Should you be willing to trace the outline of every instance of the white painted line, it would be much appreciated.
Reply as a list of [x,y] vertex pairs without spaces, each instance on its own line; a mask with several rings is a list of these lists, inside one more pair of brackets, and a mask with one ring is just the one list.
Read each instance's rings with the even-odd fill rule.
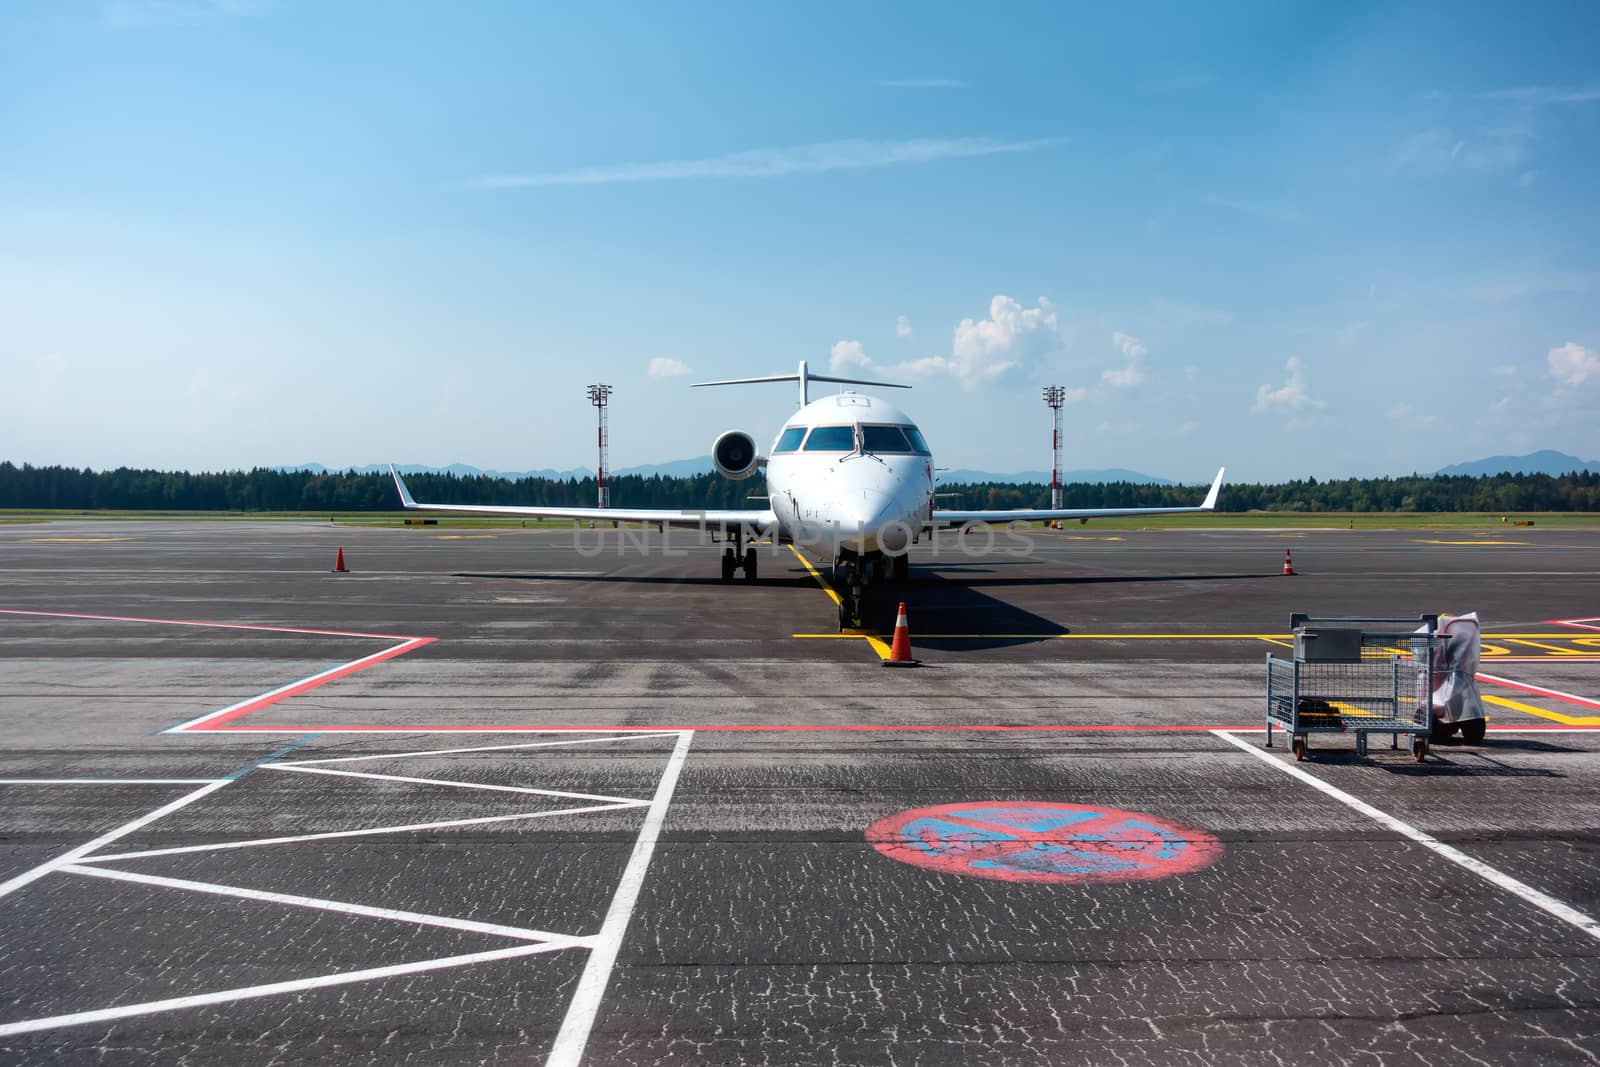
[[1593,938],[1600,939],[1600,921],[1474,858],[1420,830],[1376,808],[1298,767],[1269,755],[1265,750],[1241,740],[1225,730],[1213,730],[1213,734],[1271,766],[1298,779],[1394,832],[1420,844],[1446,859],[1555,917],[1576,927]]
[[286,894],[144,874],[105,867],[67,865],[58,869],[62,872],[148,885],[328,911],[358,916],[446,928],[460,931],[548,943],[560,948],[589,947],[593,938],[481,922],[465,919]]
[[[162,734],[180,733],[196,729],[209,721],[229,714],[247,706],[271,702],[274,697],[302,687],[307,687],[323,679],[356,672],[368,663],[392,658],[402,650],[409,651],[411,647],[431,643],[431,639],[413,638],[366,656],[330,667],[325,670],[242,700],[223,708],[205,713],[195,718],[163,730]],[[313,732],[309,731],[279,730],[278,733]]]
[[41,1018],[0,1025],[0,1037],[48,1029],[97,1023],[167,1011],[229,1003],[240,1000],[369,981],[391,977],[511,959],[563,949],[563,945],[540,943],[495,950],[259,985],[78,1013]]
[[1480,671],[1476,677],[1517,689],[1524,692],[1556,698],[1581,706],[1600,710],[1600,702],[1591,698],[1583,697],[1557,690],[1488,674]]
[[642,801],[619,804],[605,804],[545,811],[370,828],[364,829],[215,843],[97,856],[70,855],[62,858],[61,862],[106,863],[163,856],[333,839],[500,823],[517,820],[637,808],[645,806]]
[[88,859],[94,851],[163,817],[227,785],[230,778],[212,782],[49,861],[0,884],[0,898],[64,866]]
[[225,782],[227,779],[203,778],[173,778],[169,779],[157,778],[42,778],[38,779],[0,779],[0,785],[199,785]]
[[398,753],[385,753],[291,761],[282,761],[272,764],[276,768],[301,767],[324,764],[378,760],[388,760],[469,753],[592,744],[634,740],[676,734],[677,730],[656,730],[625,734],[608,734],[597,737],[584,737],[567,740],[535,742],[506,745],[481,746]]
[[546,1067],[577,1067],[582,1057],[634,907],[694,732],[682,731],[662,775],[626,868],[621,877],[605,919],[546,1063]]
[[536,795],[569,799],[644,806],[651,802],[641,799],[551,790],[529,787],[521,787],[372,773],[295,765],[264,764],[263,768],[311,774],[451,787],[476,790]]

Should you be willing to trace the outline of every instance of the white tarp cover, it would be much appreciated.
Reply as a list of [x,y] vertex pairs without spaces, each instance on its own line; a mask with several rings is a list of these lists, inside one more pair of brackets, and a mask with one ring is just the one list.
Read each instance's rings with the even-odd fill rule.
[[[1434,680],[1432,707],[1434,716],[1439,722],[1454,723],[1484,718],[1483,704],[1475,681],[1480,655],[1480,626],[1477,614],[1473,612],[1457,616],[1441,615],[1439,621],[1433,662]],[[1414,632],[1427,633],[1425,626]]]

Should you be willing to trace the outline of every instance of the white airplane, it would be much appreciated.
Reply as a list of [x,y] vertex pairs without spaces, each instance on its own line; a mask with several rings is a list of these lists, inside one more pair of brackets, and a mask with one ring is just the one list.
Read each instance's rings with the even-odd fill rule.
[[798,381],[801,407],[784,425],[766,458],[760,457],[753,437],[741,431],[726,431],[716,438],[711,457],[718,472],[734,481],[766,469],[768,509],[714,510],[431,504],[415,502],[395,466],[389,467],[405,509],[622,522],[707,531],[724,544],[721,578],[727,584],[740,569],[747,583],[757,580],[757,552],[750,542],[761,539],[832,549],[834,582],[840,593],[840,629],[862,626],[870,589],[885,580],[903,581],[907,575],[909,546],[945,527],[1138,515],[1208,512],[1215,508],[1225,472],[1220,468],[1203,503],[1194,507],[978,510],[942,510],[935,507],[934,470],[929,446],[910,417],[881,399],[851,391],[809,400],[809,382],[901,388],[908,386],[810,373],[803,360],[796,374],[697,383],[698,387]]

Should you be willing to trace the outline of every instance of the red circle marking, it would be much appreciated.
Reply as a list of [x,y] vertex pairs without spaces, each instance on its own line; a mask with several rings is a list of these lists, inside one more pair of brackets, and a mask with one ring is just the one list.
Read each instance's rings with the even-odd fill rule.
[[978,801],[912,809],[881,819],[867,828],[866,838],[878,852],[898,861],[943,872],[1010,881],[1045,883],[1115,882],[1157,879],[1194,871],[1210,864],[1221,854],[1222,845],[1215,836],[1143,813],[1102,807],[1033,801]]

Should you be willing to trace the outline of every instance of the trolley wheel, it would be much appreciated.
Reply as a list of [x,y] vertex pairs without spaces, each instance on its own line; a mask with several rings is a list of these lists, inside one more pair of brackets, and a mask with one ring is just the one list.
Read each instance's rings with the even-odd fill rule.
[[1461,727],[1463,739],[1466,743],[1474,745],[1482,744],[1485,736],[1486,728],[1486,719],[1480,718],[1461,723]]
[[1413,738],[1411,749],[1413,757],[1418,763],[1422,763],[1426,757],[1428,744],[1427,738],[1419,735]]
[[1306,739],[1303,737],[1297,736],[1292,739],[1292,750],[1296,760],[1301,761],[1305,761],[1307,752]]

